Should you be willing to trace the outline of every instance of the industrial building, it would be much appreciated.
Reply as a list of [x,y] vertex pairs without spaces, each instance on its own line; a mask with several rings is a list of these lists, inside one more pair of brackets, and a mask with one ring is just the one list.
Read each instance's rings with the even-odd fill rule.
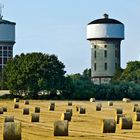
[[87,25],[87,40],[91,41],[90,42],[91,48],[91,80],[96,84],[104,84],[109,83],[111,79],[114,75],[117,69],[119,69],[121,66],[121,47],[120,49],[121,44],[121,40],[125,39],[124,38],[124,24],[117,20],[109,18],[109,17],[106,13],[105,15],[104,13],[103,18],[95,20],[91,22]]

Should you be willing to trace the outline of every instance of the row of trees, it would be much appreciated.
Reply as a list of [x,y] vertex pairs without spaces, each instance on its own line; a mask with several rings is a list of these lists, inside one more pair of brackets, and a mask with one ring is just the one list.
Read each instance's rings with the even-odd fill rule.
[[140,99],[140,62],[137,61],[133,62],[129,62],[126,69],[119,69],[113,78],[111,83],[106,85],[95,85],[90,81],[91,69],[85,69],[82,74],[77,74],[65,75],[66,73],[64,69],[65,67],[63,63],[59,61],[57,57],[54,55],[45,54],[41,53],[32,53],[30,54],[25,54],[17,55],[12,59],[8,61],[6,66],[3,71],[3,77],[1,83],[4,87],[10,89],[11,95],[15,96],[19,96],[23,98],[44,99],[70,99],[83,100],[87,100],[92,97],[94,97],[97,99],[115,100],[119,100],[123,98],[123,97],[127,97],[133,99]]

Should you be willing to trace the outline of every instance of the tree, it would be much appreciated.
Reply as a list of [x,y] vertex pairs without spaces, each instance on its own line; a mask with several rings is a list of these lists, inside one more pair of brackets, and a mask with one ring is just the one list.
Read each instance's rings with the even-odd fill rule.
[[20,55],[16,55],[12,60],[8,61],[6,66],[4,70],[4,74],[6,78],[6,82],[5,83],[12,93],[16,94],[20,94],[20,95],[24,93],[26,95],[30,95],[31,98],[37,97],[39,91],[45,90],[49,91],[53,93],[62,88],[63,82],[65,77],[64,76],[65,73],[64,68],[65,67],[63,63],[59,61],[57,57],[55,55],[51,55],[40,53],[33,53],[23,54],[23,53]]
[[121,81],[131,81],[135,83],[140,83],[140,62],[139,61],[136,61],[132,62],[128,62],[127,65],[126,69],[125,69],[120,78]]

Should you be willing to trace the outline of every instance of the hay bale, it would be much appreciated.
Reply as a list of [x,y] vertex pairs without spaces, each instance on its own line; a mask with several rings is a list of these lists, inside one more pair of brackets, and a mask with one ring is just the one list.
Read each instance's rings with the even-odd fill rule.
[[25,105],[29,105],[29,100],[25,100],[24,103]]
[[52,102],[49,104],[55,106],[55,102]]
[[19,102],[19,98],[14,98],[14,103]]
[[39,114],[37,113],[32,113],[31,116],[31,122],[39,122]]
[[71,121],[71,117],[72,117],[70,112],[64,112],[66,113],[62,113],[61,116],[61,120],[66,120]]
[[5,123],[10,122],[14,122],[14,116],[6,116],[4,120]]
[[101,107],[102,108],[100,105],[96,105],[96,111],[101,111]]
[[50,111],[54,111],[55,107],[55,105],[51,104],[50,103],[49,109]]
[[0,110],[0,114],[3,114],[3,107],[1,107]]
[[80,107],[81,106],[76,106],[76,111],[78,112]]
[[125,115],[123,114],[116,114],[115,119],[116,123],[119,124],[120,117],[125,117]]
[[23,108],[23,115],[29,115],[29,108]]
[[108,101],[108,106],[113,106],[113,102],[112,101]]
[[120,129],[132,129],[133,123],[132,118],[130,117],[121,117],[120,120]]
[[114,119],[103,119],[102,122],[102,133],[115,133],[116,129],[116,123]]
[[135,112],[140,112],[140,107],[135,107]]
[[40,113],[40,107],[35,107],[35,113]]
[[97,103],[96,107],[97,106],[103,107],[102,106],[102,104],[101,103]]
[[14,108],[19,108],[19,104],[14,104]]
[[90,102],[95,102],[97,100],[94,98],[90,98]]
[[62,121],[55,121],[54,124],[54,136],[68,136],[68,121],[66,120]]
[[21,123],[19,122],[6,122],[8,123],[4,123],[3,126],[3,140],[21,140]]
[[3,112],[7,112],[7,107],[3,107]]
[[123,114],[123,109],[121,108],[116,108],[116,114]]
[[121,100],[127,103],[131,102],[131,99],[127,98],[124,98]]
[[68,106],[72,106],[72,102],[69,101],[68,104]]
[[136,103],[133,105],[138,107],[138,104]]
[[136,112],[134,118],[135,121],[140,121],[140,112]]
[[79,114],[85,114],[86,113],[86,109],[82,107],[80,107],[79,110]]
[[71,116],[73,115],[72,110],[73,109],[66,109],[66,112],[70,112]]

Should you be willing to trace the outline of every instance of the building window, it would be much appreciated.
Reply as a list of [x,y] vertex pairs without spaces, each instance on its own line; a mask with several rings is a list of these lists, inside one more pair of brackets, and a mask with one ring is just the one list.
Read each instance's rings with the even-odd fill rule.
[[95,50],[96,49],[96,45],[94,45]]
[[115,69],[119,68],[118,67],[117,63],[115,63]]
[[96,58],[96,51],[94,51],[94,58]]
[[107,48],[107,45],[104,45],[105,48]]
[[0,56],[2,56],[2,51],[0,51]]
[[117,57],[117,50],[115,50],[115,57]]
[[7,62],[7,58],[4,58],[4,64],[8,63]]
[[7,51],[3,51],[3,56],[7,56]]
[[107,55],[107,50],[104,50],[104,56],[106,59]]
[[94,69],[96,72],[96,63],[94,63]]
[[8,51],[8,57],[12,57],[12,51]]
[[7,50],[7,46],[4,46],[4,50]]
[[106,62],[104,66],[105,70],[107,70],[107,64]]
[[0,64],[2,64],[2,58],[0,58]]
[[8,50],[12,50],[12,47],[8,47]]

